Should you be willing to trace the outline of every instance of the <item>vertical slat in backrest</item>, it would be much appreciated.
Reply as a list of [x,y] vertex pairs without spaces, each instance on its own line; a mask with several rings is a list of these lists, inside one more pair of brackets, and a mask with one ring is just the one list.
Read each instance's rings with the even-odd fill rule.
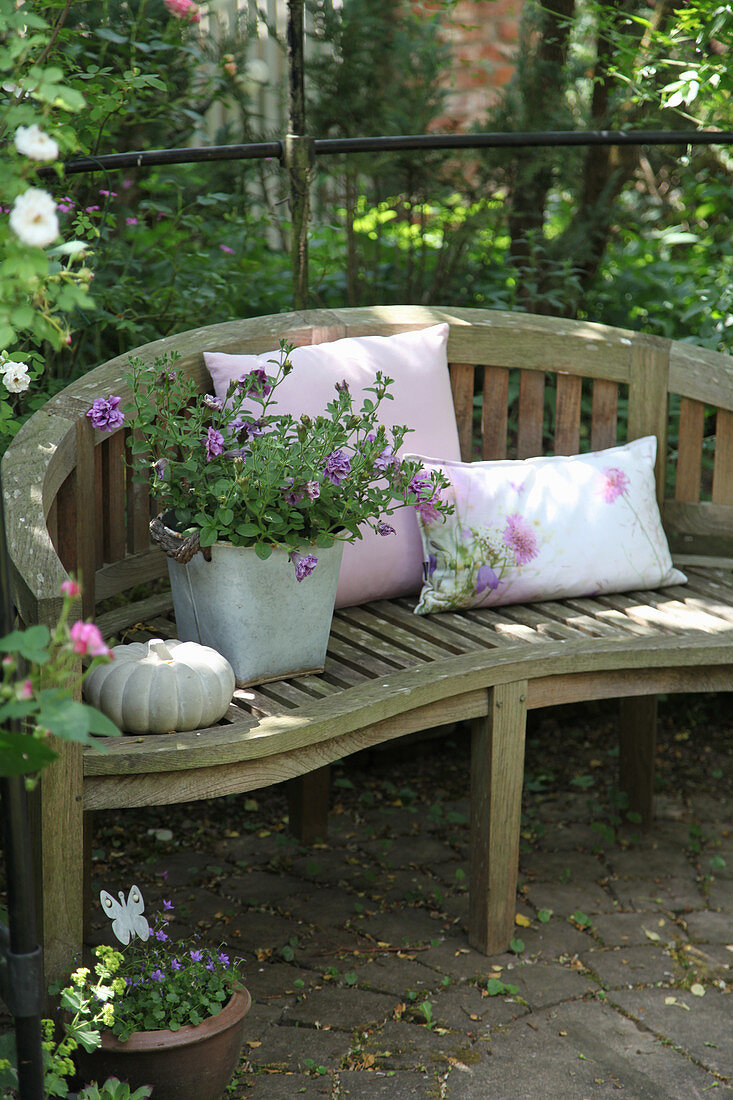
[[685,397],[680,399],[678,439],[678,451],[675,486],[675,500],[679,502],[690,502],[695,503],[700,500],[705,411],[705,404]]
[[103,561],[113,562],[125,557],[126,543],[125,437],[123,431],[118,431],[98,447],[102,455],[102,489],[105,507],[103,529]]
[[716,433],[715,456],[713,469],[712,498],[713,504],[728,505],[733,505],[733,411],[718,409],[716,415]]
[[558,455],[576,455],[580,449],[580,429],[582,382],[582,377],[559,372],[556,379],[556,398],[554,452]]
[[473,412],[475,369],[472,365],[453,363],[450,366],[450,376],[454,407],[458,431],[461,459],[469,462],[473,457]]
[[95,459],[94,430],[86,416],[81,416],[76,423],[76,472],[74,490],[76,509],[75,537],[76,541],[76,570],[82,586],[82,608],[85,616],[93,614],[95,603],[95,580],[97,533],[97,498],[95,482],[96,463]]
[[590,443],[592,451],[602,450],[616,445],[618,438],[618,383],[596,377],[593,381],[592,398],[592,413]]
[[517,457],[522,459],[543,455],[545,376],[543,372],[522,370],[520,374],[517,443]]
[[509,386],[509,370],[504,367],[496,367],[486,366],[483,371],[483,384],[481,430],[482,441],[481,456],[484,460],[497,460],[506,458],[507,450],[507,441]]
[[628,439],[633,440],[650,434],[657,437],[657,456],[655,472],[658,499],[661,505],[664,499],[666,475],[668,420],[669,349],[660,341],[638,337],[631,350],[631,376],[629,390]]
[[150,497],[147,484],[134,479],[131,473],[132,463],[132,455],[130,447],[130,433],[126,431],[126,463],[127,467],[126,484],[127,528],[127,548],[129,553],[134,554],[146,549],[150,542],[149,524],[150,518]]
[[101,568],[104,563],[104,533],[106,504],[103,489],[103,444],[98,444],[94,449],[94,550],[95,570]]

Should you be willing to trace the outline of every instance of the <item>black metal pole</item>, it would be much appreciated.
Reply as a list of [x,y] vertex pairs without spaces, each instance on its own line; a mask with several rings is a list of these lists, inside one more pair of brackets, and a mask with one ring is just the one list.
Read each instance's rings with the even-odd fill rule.
[[[40,1100],[44,1095],[41,1035],[41,1016],[43,1001],[42,976],[42,959],[36,929],[32,858],[26,787],[23,776],[0,777],[0,802],[8,903],[8,928],[0,927],[0,951],[3,996],[14,1018],[20,1100]],[[0,484],[0,632],[4,635],[14,628],[14,607],[10,591],[10,569],[6,542],[2,488]],[[16,727],[13,731],[19,738],[23,733]]]
[[285,143],[285,163],[288,170],[291,214],[291,255],[293,279],[293,305],[296,310],[306,309],[308,305],[308,226],[310,199],[310,178],[313,155],[313,142],[306,134],[306,121],[304,75],[304,0],[288,0],[287,42],[289,94],[289,131]]

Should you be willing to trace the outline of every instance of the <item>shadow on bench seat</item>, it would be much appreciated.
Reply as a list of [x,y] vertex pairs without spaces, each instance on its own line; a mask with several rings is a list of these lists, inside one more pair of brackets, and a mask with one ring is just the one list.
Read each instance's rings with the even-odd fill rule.
[[[514,922],[526,710],[596,698],[621,697],[620,782],[647,826],[651,822],[657,693],[733,690],[733,366],[726,356],[601,326],[491,311],[382,307],[259,318],[191,331],[137,350],[146,358],[173,348],[184,354],[180,365],[205,388],[202,350],[265,351],[285,337],[295,344],[450,322],[448,350],[463,458],[471,458],[474,399],[482,408],[481,458],[541,454],[549,437],[553,453],[566,454],[655,433],[659,443],[657,481],[667,535],[689,584],[657,590],[415,617],[411,600],[383,601],[337,611],[324,672],[238,690],[222,723],[205,731],[112,739],[106,753],[63,744],[59,761],[44,774],[35,807],[44,945],[49,977],[66,969],[82,941],[85,811],[194,801],[291,781],[291,824],[305,841],[325,832],[328,764],[361,749],[420,730],[463,720],[472,720],[469,942],[487,954],[506,948]],[[18,609],[25,623],[55,621],[60,583],[71,570],[83,573],[85,614],[94,614],[106,637],[176,636],[167,590],[140,595],[140,587],[165,575],[165,556],[149,544],[150,505],[145,489],[127,478],[124,463],[129,427],[110,437],[94,432],[84,414],[95,397],[125,392],[126,355],[99,367],[52,400],[23,427],[4,459],[3,476]],[[137,598],[111,610],[103,601],[132,590]],[[711,405],[716,408],[716,439],[703,436]],[[712,459],[712,481],[702,467],[703,442]],[[553,431],[543,421],[552,389]],[[509,395],[516,392],[519,404],[508,413]]]

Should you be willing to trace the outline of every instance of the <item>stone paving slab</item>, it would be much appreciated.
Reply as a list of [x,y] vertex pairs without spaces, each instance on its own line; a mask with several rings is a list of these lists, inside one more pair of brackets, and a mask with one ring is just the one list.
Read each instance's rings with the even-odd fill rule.
[[670,985],[677,981],[682,981],[685,976],[685,969],[671,957],[664,947],[650,944],[617,948],[606,948],[588,952],[581,956],[582,962],[597,975],[604,987],[608,989],[623,989],[643,985]]
[[519,1020],[514,1027],[492,1036],[479,1062],[463,1071],[452,1068],[447,1080],[445,1100],[516,1100],[520,1097],[562,1098],[566,1100],[587,1100],[592,1097],[612,1097],[618,1093],[639,1100],[703,1100],[713,1082],[709,1074],[682,1055],[663,1047],[655,1038],[609,1007],[594,1002],[579,1002],[544,1011]]
[[[647,1028],[673,1043],[707,1068],[728,1076],[733,1076],[733,997],[708,988],[704,997],[697,997],[685,990],[658,990],[654,989],[609,993],[609,1002],[617,1005]],[[676,1004],[666,1003],[672,994]]]

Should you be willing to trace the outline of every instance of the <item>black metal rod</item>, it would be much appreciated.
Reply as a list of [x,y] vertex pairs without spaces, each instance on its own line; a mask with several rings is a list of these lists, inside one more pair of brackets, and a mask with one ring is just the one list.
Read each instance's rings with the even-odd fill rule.
[[[539,132],[407,135],[328,139],[315,139],[312,143],[316,155],[381,151],[387,152],[417,149],[471,149],[512,147],[517,148],[560,146],[633,145],[733,145],[733,131],[690,130],[686,131],[559,131]],[[285,154],[282,141],[260,143],[197,147],[117,153],[75,159],[65,162],[64,169],[66,174],[203,162],[270,158],[282,160]],[[48,175],[55,174],[50,167],[39,168],[39,174]]]
[[[23,776],[0,777],[0,815],[7,883],[8,921],[8,946],[14,965],[14,971],[29,988],[24,988],[20,999],[27,1007],[14,1017],[20,1100],[36,1100],[44,1095],[41,1037],[41,1017],[42,991],[40,980],[34,990],[38,958],[38,941],[36,929],[32,857],[26,788]],[[15,611],[10,588],[10,565],[6,540],[2,486],[0,482],[0,631],[4,636],[13,628]],[[12,731],[20,738],[21,732],[15,727]]]
[[[87,157],[70,160],[65,163],[64,168],[66,174],[73,174],[139,167],[149,167],[201,162],[273,158],[280,160],[283,155],[283,147],[280,141],[220,146],[187,147],[163,150],[146,150],[134,152],[106,154],[98,157]],[[39,169],[39,175],[53,175],[53,169],[47,167]]]
[[630,145],[664,145],[733,144],[733,131],[550,131],[546,132],[497,132],[491,133],[406,135],[314,140],[314,148],[316,155],[382,151],[386,152],[416,149],[464,149],[520,147]]

